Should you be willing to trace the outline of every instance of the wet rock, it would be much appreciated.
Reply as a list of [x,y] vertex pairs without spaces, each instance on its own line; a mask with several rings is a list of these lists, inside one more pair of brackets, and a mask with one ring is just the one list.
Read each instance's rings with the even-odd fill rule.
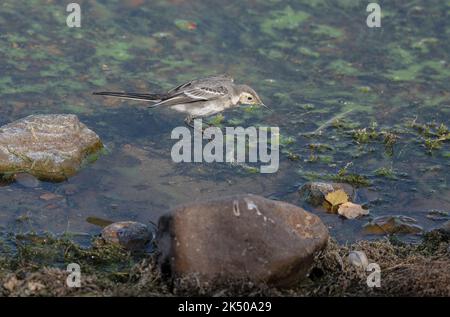
[[59,195],[52,193],[48,192],[43,194],[39,197],[41,200],[48,201],[64,198],[60,195]]
[[130,221],[126,221],[120,222],[113,223],[105,227],[102,231],[101,236],[106,242],[111,243],[118,244],[126,249],[135,251],[138,250],[144,250],[148,244],[152,239],[152,234],[148,227],[144,224],[136,222]]
[[344,190],[352,201],[355,194],[354,189],[350,185],[342,183],[336,183],[314,182],[308,182],[299,188],[299,193],[303,200],[308,203],[315,207],[320,206],[324,203],[326,195],[331,192],[339,190]]
[[328,230],[318,217],[296,206],[286,203],[267,199],[254,195],[240,195],[209,201],[189,204],[180,206],[160,218],[156,243],[159,253],[158,262],[163,275],[174,278],[195,276],[200,283],[211,283],[223,281],[246,279],[256,283],[261,282],[280,287],[293,285],[307,274],[312,264],[314,254],[325,247],[328,239]]
[[26,188],[36,188],[40,186],[40,181],[35,177],[34,176],[27,173],[18,173],[14,175],[14,181],[18,184]]
[[96,134],[79,121],[76,115],[53,114],[55,115],[32,115],[1,127],[0,132],[0,174],[13,174],[17,172],[26,172],[42,180],[57,181],[62,181],[75,174],[86,156],[95,152],[102,148],[101,140]]
[[450,220],[442,224],[438,230],[442,233],[449,237],[450,237]]
[[414,234],[421,233],[424,229],[415,223],[418,221],[413,218],[399,215],[392,216],[384,216],[378,217],[363,226],[365,234]]

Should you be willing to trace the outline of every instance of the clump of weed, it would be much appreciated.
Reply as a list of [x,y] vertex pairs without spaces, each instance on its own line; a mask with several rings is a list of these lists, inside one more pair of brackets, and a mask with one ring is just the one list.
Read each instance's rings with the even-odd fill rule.
[[355,129],[352,134],[353,138],[358,144],[362,144],[370,142],[371,140],[375,140],[379,138],[380,134],[376,129],[377,125],[374,121],[370,127],[363,128],[359,129]]
[[347,169],[348,168],[341,168],[343,169],[339,170],[337,174],[333,175],[330,176],[331,179],[336,182],[347,183],[353,186],[357,187],[361,187],[370,186],[371,184],[370,180],[365,176],[354,173],[349,173]]
[[283,152],[281,153],[285,154],[288,159],[292,161],[296,161],[300,159],[300,156],[291,150],[290,149],[286,149],[281,151]]
[[385,148],[385,152],[388,156],[392,156],[394,152],[394,146],[397,141],[399,137],[398,135],[390,131],[382,131],[381,134],[383,137],[383,141]]
[[433,123],[435,122],[430,123],[422,124],[416,122],[417,118],[412,121],[407,123],[407,127],[414,129],[418,133],[422,140],[423,144],[426,149],[428,154],[432,154],[433,151],[441,149],[443,143],[450,140],[450,133],[448,127],[443,123],[439,124]]
[[308,145],[308,147],[310,151],[310,155],[308,160],[309,162],[313,162],[321,160],[325,162],[330,162],[333,160],[331,159],[333,158],[329,157],[324,157],[317,154],[322,153],[329,151],[332,151],[333,149],[332,147],[326,144],[318,143],[312,143]]
[[[340,245],[330,238],[327,248],[316,256],[315,264],[310,274],[311,284],[304,284],[300,286],[298,292],[308,296],[438,296],[449,296],[450,273],[446,268],[450,263],[448,256],[448,238],[438,235],[434,231],[424,236],[423,244],[415,245],[393,242],[388,239],[376,241],[360,241],[350,245]],[[379,265],[382,277],[380,287],[371,288],[367,286],[368,273],[362,268],[351,265],[348,261],[349,252],[354,250],[364,252],[370,263],[375,263]]]
[[392,168],[382,167],[375,170],[374,174],[377,176],[383,177],[391,179],[396,179],[395,173],[394,172]]

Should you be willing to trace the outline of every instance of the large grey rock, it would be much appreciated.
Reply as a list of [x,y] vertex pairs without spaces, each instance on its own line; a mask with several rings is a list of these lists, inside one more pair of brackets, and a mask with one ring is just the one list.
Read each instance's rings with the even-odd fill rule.
[[42,180],[61,181],[75,174],[86,156],[95,152],[102,148],[102,142],[96,134],[79,121],[78,116],[63,114],[54,114],[50,115],[32,115],[1,127],[0,132],[0,174],[10,174],[26,172]]
[[232,280],[248,280],[280,287],[291,286],[308,273],[313,261],[314,254],[326,246],[329,231],[318,217],[292,204],[267,199],[254,195],[240,195],[215,200],[179,206],[160,218],[156,243],[159,254],[158,261],[162,274],[173,278],[194,276],[198,282],[208,284]]

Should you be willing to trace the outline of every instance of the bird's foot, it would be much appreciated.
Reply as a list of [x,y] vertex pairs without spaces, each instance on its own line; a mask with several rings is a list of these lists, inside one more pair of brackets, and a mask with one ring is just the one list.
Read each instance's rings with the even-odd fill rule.
[[[203,134],[207,128],[211,127],[215,127],[215,125],[207,122],[206,123],[202,123],[202,127],[200,128],[196,127],[194,123],[193,122],[196,117],[193,117],[189,115],[184,119],[185,124],[189,127],[202,133]],[[212,137],[208,139],[212,141]],[[206,128],[205,126],[206,124]]]
[[194,119],[195,118],[189,115],[184,119],[185,124],[189,127],[195,129],[193,122]]

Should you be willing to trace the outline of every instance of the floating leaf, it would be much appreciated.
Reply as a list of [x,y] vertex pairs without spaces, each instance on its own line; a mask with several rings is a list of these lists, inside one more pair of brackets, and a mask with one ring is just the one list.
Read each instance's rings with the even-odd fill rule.
[[366,215],[370,212],[366,209],[363,209],[361,205],[352,203],[353,202],[346,202],[342,204],[341,204],[338,209],[338,214],[343,216],[347,218],[348,219],[353,219],[359,217],[357,216]]
[[331,206],[330,211],[335,212],[337,211],[338,206],[344,203],[348,202],[349,198],[345,191],[341,189],[328,193],[325,197],[325,199]]

